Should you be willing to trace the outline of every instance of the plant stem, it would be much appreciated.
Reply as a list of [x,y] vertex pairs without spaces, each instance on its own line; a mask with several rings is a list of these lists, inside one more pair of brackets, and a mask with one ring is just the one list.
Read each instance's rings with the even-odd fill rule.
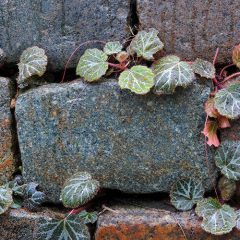
[[108,63],[109,66],[117,68],[121,70],[125,70],[127,66],[128,65],[122,64],[120,64]]
[[221,83],[224,83],[231,79],[235,77],[240,76],[240,72],[236,72],[238,73],[235,73],[231,75],[224,79]]
[[87,41],[81,44],[77,47],[74,50],[69,57],[68,60],[65,65],[63,75],[61,81],[61,83],[65,81],[64,80],[66,73],[67,67],[70,62],[72,59],[72,58],[75,54],[82,46],[93,43],[97,43],[106,44],[106,42],[98,40],[89,40],[91,41]]
[[217,58],[219,52],[219,48],[217,48],[215,54],[213,62],[214,67],[215,66]]
[[219,76],[222,77],[224,71],[228,68],[234,66],[233,62],[232,64],[230,64],[224,67],[221,71]]

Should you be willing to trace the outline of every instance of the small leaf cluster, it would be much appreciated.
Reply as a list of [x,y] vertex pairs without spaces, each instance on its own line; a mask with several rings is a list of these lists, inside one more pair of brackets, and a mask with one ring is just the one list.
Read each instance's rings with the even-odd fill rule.
[[[179,210],[184,210],[182,211],[190,210],[196,203],[197,205],[195,210],[198,216],[203,218],[203,221],[201,225],[204,230],[215,235],[220,235],[228,233],[235,227],[240,226],[236,219],[240,219],[240,215],[238,211],[226,204],[220,203],[217,199],[211,198],[204,198],[204,190],[201,181],[191,178],[178,180],[172,187],[170,193],[171,203]],[[216,150],[215,161],[216,165],[221,171],[224,176],[220,180],[218,184],[219,190],[221,195],[222,201],[229,201],[234,194],[236,187],[235,181],[240,180],[240,141],[226,141]]]
[[[82,206],[94,198],[99,191],[100,185],[98,181],[92,178],[90,174],[86,172],[78,172],[68,179],[65,182],[62,189],[60,199],[65,207],[74,209],[64,217],[59,219],[58,218],[50,219],[43,219],[39,226],[37,230],[36,239],[44,239],[48,240],[63,239],[77,239],[75,240],[89,239],[90,237],[88,229],[86,224],[90,223],[94,224],[97,220],[98,216],[97,212],[88,212],[85,210],[80,209],[80,213],[78,210],[78,207]],[[109,47],[108,51],[114,51]]]
[[2,186],[0,186],[0,214],[4,213],[5,212],[10,208],[18,208],[25,207],[30,210],[33,211],[37,211],[41,204],[42,204],[47,201],[46,200],[46,195],[42,192],[37,190],[38,184],[37,184],[33,182],[27,184],[23,184],[19,177],[16,177],[15,179]]
[[80,59],[76,69],[76,74],[83,78],[88,82],[95,82],[105,75],[112,69],[121,72],[118,79],[118,83],[121,89],[128,89],[137,94],[146,94],[153,88],[154,93],[161,95],[162,94],[172,94],[178,86],[187,87],[194,81],[195,77],[194,73],[198,74],[206,78],[212,78],[215,74],[215,68],[212,63],[201,59],[197,59],[192,63],[181,61],[179,57],[174,55],[165,56],[159,59],[155,59],[156,54],[163,49],[164,45],[158,36],[158,31],[155,29],[149,29],[149,31],[139,31],[133,39],[128,47],[124,49],[124,46],[119,42],[107,42],[102,51],[95,48],[87,49]]

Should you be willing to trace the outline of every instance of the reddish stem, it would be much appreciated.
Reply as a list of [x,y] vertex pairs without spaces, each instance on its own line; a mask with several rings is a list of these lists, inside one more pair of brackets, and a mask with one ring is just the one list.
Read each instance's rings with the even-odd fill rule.
[[238,73],[235,73],[231,75],[224,79],[221,83],[224,83],[231,79],[235,77],[240,76],[240,72],[236,72]]
[[213,62],[214,67],[215,66],[217,58],[219,52],[219,48],[217,48],[215,54]]
[[72,58],[75,54],[82,46],[92,43],[97,43],[106,44],[106,42],[98,40],[89,40],[91,41],[87,41],[81,44],[76,48],[75,49],[71,54],[69,58],[68,59],[68,60],[65,65],[63,75],[61,80],[61,84],[63,82],[66,74],[67,67],[70,62],[72,59]]
[[219,76],[222,77],[224,71],[228,68],[234,66],[234,64],[230,64],[226,66],[221,70],[221,71]]
[[120,64],[108,63],[109,66],[117,68],[121,70],[125,70],[126,69],[126,65],[124,64]]

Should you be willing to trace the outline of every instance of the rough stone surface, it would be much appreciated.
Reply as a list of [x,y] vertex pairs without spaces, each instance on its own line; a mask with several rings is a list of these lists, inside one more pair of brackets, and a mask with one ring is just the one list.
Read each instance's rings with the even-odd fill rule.
[[193,60],[198,57],[208,60],[212,60],[214,56],[217,47],[220,48],[218,63],[225,63],[231,61],[231,53],[234,45],[239,44],[240,34],[240,13],[239,9],[240,5],[240,0],[215,0],[211,1],[207,0],[198,1],[188,0],[137,0],[138,4],[138,10],[139,18],[142,28],[148,28],[153,27],[159,30],[161,39],[165,44],[165,48],[166,52],[176,54],[188,60]]
[[44,211],[37,213],[35,213],[29,212],[23,209],[14,209],[16,210],[11,210],[8,212],[2,215],[0,215],[0,239],[3,240],[30,240],[37,239],[33,236],[35,236],[35,231],[37,228],[40,220],[44,219],[48,219],[52,217],[56,212],[49,209],[44,209]]
[[230,122],[231,126],[230,128],[222,129],[221,132],[221,139],[222,141],[227,140],[240,141],[240,119],[236,120]]
[[11,82],[10,79],[0,77],[0,86],[1,84],[0,91],[0,185],[4,183],[8,180],[9,180],[11,176],[15,170],[14,149],[14,138],[12,126],[12,121],[13,121],[10,109],[10,105],[12,92]]
[[111,208],[118,212],[117,213],[107,212],[99,217],[95,236],[95,240],[114,240],[118,239],[125,240],[184,240],[188,239],[191,240],[238,240],[240,235],[240,230],[234,229],[231,233],[221,236],[215,236],[207,233],[201,229],[201,220],[195,215],[193,211],[183,212],[166,211],[158,209],[150,208],[126,206],[112,206]]
[[[168,192],[172,184],[179,178],[185,176],[193,176],[202,177],[205,187],[211,188],[205,158],[203,137],[201,133],[205,119],[203,105],[208,96],[210,89],[199,80],[187,89],[179,89],[175,94],[161,97],[151,94],[144,96],[138,96],[126,91],[120,91],[116,81],[110,80],[96,84],[88,84],[81,81],[65,84],[54,84],[31,90],[18,97],[16,108],[16,113],[19,141],[23,166],[23,175],[26,181],[36,181],[49,195],[51,201],[58,201],[60,188],[64,181],[76,171],[87,171],[100,181],[102,187],[121,190],[126,192],[143,193],[162,191]],[[210,172],[213,172],[213,162],[212,155],[209,151]]]
[[[57,70],[63,68],[69,56],[76,46],[88,40],[101,40],[105,41],[112,40],[122,40],[126,38],[127,18],[129,7],[129,2],[117,0],[113,1],[109,0],[94,0],[90,2],[83,0],[0,0],[0,46],[7,53],[7,62],[17,62],[22,51],[30,46],[37,45],[46,49],[50,64],[50,68]],[[74,68],[81,53],[80,51],[77,58],[69,66]]]

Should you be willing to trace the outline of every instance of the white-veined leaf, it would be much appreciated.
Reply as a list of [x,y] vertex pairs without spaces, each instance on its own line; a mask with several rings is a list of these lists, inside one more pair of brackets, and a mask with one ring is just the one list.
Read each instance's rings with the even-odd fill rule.
[[225,201],[229,201],[231,199],[235,192],[237,187],[237,185],[235,181],[227,178],[228,177],[222,176],[219,181],[218,184],[218,188],[220,192],[221,196],[221,198]]
[[170,94],[174,92],[176,87],[180,86],[185,87],[186,87],[192,83],[194,79],[194,74],[192,69],[188,63],[182,61],[181,62],[179,57],[173,55],[169,55],[160,59],[155,63],[153,65],[153,71],[155,75],[155,93],[158,94]]
[[175,183],[172,187],[170,193],[171,203],[179,210],[185,210],[183,211],[189,210],[199,201],[203,199],[204,191],[204,189],[201,182],[197,180],[191,178],[189,179],[183,179]]
[[210,78],[210,79],[214,78],[216,71],[214,66],[211,62],[207,61],[198,58],[193,62],[192,67],[193,71],[197,74],[198,74],[202,77],[206,78]]
[[64,206],[67,207],[72,208],[76,208],[79,206],[84,204],[94,198],[98,191],[100,186],[98,181],[94,180],[89,173],[85,172],[80,172],[75,174],[70,178],[66,181],[61,192],[61,202],[62,200]]
[[92,223],[92,224],[96,222],[98,218],[98,216],[97,212],[93,211],[95,212],[88,212],[84,210],[85,211],[80,212],[79,215],[85,224]]
[[219,113],[224,116],[231,119],[236,119],[240,117],[240,82],[236,82],[229,84],[230,85],[226,88],[224,88],[217,92],[214,98],[215,106]]
[[216,166],[220,168],[221,172],[228,178],[234,180],[240,180],[240,142],[238,141],[223,141],[221,145],[217,150],[216,152],[215,159]]
[[240,229],[240,210],[237,210],[236,212],[237,216],[237,220],[236,227],[239,231]]
[[12,195],[12,191],[11,189],[4,186],[1,186],[0,189],[0,214],[2,214],[6,211],[8,210],[8,209],[11,205],[13,201]]
[[76,69],[76,74],[84,78],[85,80],[90,82],[95,81],[101,78],[106,72],[108,68],[108,64],[107,60],[108,58],[107,54],[102,51],[98,49],[94,48],[95,49],[87,49],[80,59]]
[[104,52],[108,55],[116,54],[120,52],[121,52],[122,48],[123,48],[122,44],[118,41],[113,41],[115,42],[110,42],[106,43],[106,45],[104,47]]
[[163,44],[160,40],[158,36],[158,31],[155,29],[149,29],[149,31],[139,31],[137,34],[133,39],[128,49],[128,51],[130,54],[131,55],[134,53],[136,53],[138,57],[142,57],[147,60],[152,60],[153,58],[153,54],[157,53],[158,51],[163,49],[164,45]]
[[211,198],[207,198],[197,203],[196,212],[198,216],[203,217],[203,221],[201,225],[203,229],[207,232],[217,235],[222,235],[231,232],[232,229],[236,226],[236,222],[237,216],[233,208],[232,208],[226,204],[222,205],[215,199]]
[[119,79],[119,85],[121,89],[129,89],[133,92],[139,94],[145,94],[149,92],[151,88],[154,84],[154,75],[152,71],[152,70],[145,66],[142,66],[138,65],[124,71],[120,74]]
[[34,75],[41,76],[45,73],[47,64],[47,57],[44,50],[36,46],[28,48],[21,54],[20,61],[18,65],[19,71],[19,75],[17,80],[19,84],[23,84],[25,80]]
[[41,219],[39,223],[39,226],[37,230],[36,237],[37,240],[90,240],[90,235],[87,226],[86,226],[78,215],[71,215],[68,217],[60,220],[56,219]]

